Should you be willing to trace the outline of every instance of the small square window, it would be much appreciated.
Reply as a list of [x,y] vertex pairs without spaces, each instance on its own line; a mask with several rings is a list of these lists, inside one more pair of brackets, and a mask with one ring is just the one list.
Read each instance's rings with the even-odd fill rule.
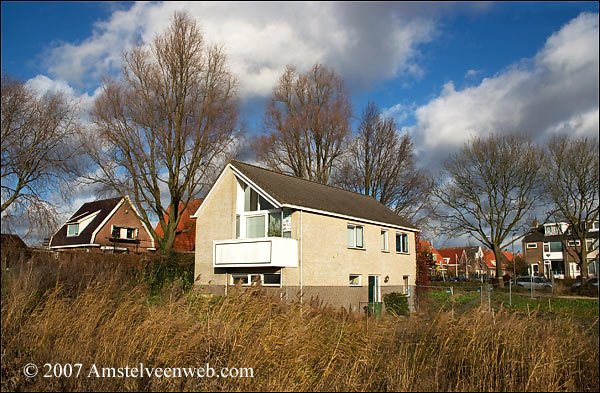
[[361,275],[351,275],[353,274],[349,275],[349,285],[352,286],[361,286]]
[[407,253],[409,252],[408,241],[408,234],[402,233],[396,233],[396,252],[401,253]]
[[78,223],[76,224],[69,224],[67,227],[67,236],[78,236],[79,234],[79,225]]

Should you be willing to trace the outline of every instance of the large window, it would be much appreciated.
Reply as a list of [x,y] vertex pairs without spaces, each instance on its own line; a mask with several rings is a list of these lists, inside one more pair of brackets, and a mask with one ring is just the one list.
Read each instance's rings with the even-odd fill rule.
[[349,248],[357,248],[364,249],[364,227],[351,224],[347,224],[347,242]]
[[121,239],[135,239],[136,234],[137,230],[136,228],[127,227],[113,226],[112,228],[112,232],[111,234],[112,238]]
[[243,286],[257,285],[268,286],[272,286],[281,287],[281,272],[278,273],[265,273],[261,274],[253,273],[236,273],[232,274],[231,279],[231,285],[241,284]]
[[401,253],[407,253],[409,252],[408,241],[408,234],[402,233],[396,233],[396,252]]
[[381,230],[381,251],[387,252],[389,251],[388,244],[388,231],[386,230]]
[[246,238],[260,238],[265,237],[265,215],[258,215],[256,216],[250,216],[246,217]]
[[562,246],[562,242],[550,242],[550,252],[562,252],[563,248]]
[[69,224],[67,227],[67,236],[78,236],[79,234],[79,225],[78,223],[76,224]]

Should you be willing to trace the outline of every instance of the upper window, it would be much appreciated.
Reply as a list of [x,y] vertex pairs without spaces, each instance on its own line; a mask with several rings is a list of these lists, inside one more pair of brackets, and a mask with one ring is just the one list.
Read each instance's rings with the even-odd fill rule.
[[364,249],[364,227],[351,224],[347,224],[347,242],[349,248],[357,248]]
[[568,243],[569,246],[572,247],[579,246],[581,245],[580,240],[569,240]]
[[78,236],[79,234],[79,225],[78,223],[76,224],[69,224],[67,227],[67,236]]
[[408,234],[402,233],[396,233],[396,252],[401,253],[407,253],[409,252],[408,241]]
[[389,252],[388,245],[388,231],[386,230],[381,230],[381,251],[387,252],[388,250]]
[[122,239],[135,239],[136,234],[137,230],[136,228],[127,227],[113,226],[112,229],[112,236],[113,238]]
[[599,230],[599,221],[594,221],[592,225],[592,229],[590,230],[595,231]]
[[249,211],[266,210],[274,209],[274,207],[261,196],[252,188],[246,185],[244,192],[244,211],[249,212]]
[[527,243],[527,246],[525,246],[529,249],[536,249],[537,247],[537,243]]

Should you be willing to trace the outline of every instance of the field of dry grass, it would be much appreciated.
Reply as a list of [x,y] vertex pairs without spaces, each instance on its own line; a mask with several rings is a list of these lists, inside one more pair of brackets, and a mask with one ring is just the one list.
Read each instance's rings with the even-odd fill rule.
[[[598,321],[585,328],[569,318],[542,319],[534,315],[524,316],[500,310],[493,315],[476,309],[459,315],[441,312],[427,318],[416,316],[398,319],[388,317],[380,321],[308,304],[286,303],[257,289],[235,291],[225,298],[204,296],[198,290],[184,291],[178,281],[165,286],[158,295],[151,296],[150,289],[129,261],[116,259],[102,263],[74,258],[68,261],[40,261],[2,273],[2,366],[2,391],[141,390],[296,391],[300,390],[355,391],[391,390],[402,391],[598,391]],[[82,363],[84,368],[133,366],[143,362],[146,367],[193,367],[208,364],[217,369],[224,367],[253,368],[255,378],[89,378],[85,376],[65,378],[24,377],[23,366],[29,363],[37,364]]]

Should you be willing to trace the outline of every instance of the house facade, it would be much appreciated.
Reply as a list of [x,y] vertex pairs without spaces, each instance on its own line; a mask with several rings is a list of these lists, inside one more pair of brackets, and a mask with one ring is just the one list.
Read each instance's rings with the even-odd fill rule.
[[[563,279],[567,278],[574,279],[581,275],[579,260],[577,253],[580,249],[581,245],[577,236],[570,232],[567,223],[548,223],[541,225],[535,225],[523,238],[523,250],[526,262],[533,274],[551,278]],[[588,274],[593,277],[598,275],[598,250],[599,228],[598,221],[595,221],[586,237],[587,249],[593,251],[588,253]]]
[[148,229],[141,220],[137,211],[127,196],[94,201],[83,204],[50,239],[49,248],[56,251],[67,251],[84,250],[88,252],[99,252],[122,253],[155,251],[154,241]]
[[[175,240],[173,246],[173,251],[184,253],[191,253],[195,251],[195,236],[196,238],[195,230],[196,220],[192,217],[202,203],[203,199],[193,199],[189,201],[186,208],[181,211],[181,218],[177,226]],[[159,221],[156,227],[155,230],[159,238],[163,236],[163,229]],[[169,219],[168,215],[166,213],[164,216],[165,223],[168,223]],[[184,205],[180,202],[180,211]]]
[[410,287],[415,285],[416,273],[415,227],[370,197],[286,175],[236,161],[227,164],[196,213],[196,236],[195,269],[196,284],[216,293],[225,294],[232,285],[246,286],[259,284],[279,290],[282,297],[291,300],[317,298],[324,303],[356,310],[363,308],[368,302],[381,302],[387,292],[400,292],[412,295]]

